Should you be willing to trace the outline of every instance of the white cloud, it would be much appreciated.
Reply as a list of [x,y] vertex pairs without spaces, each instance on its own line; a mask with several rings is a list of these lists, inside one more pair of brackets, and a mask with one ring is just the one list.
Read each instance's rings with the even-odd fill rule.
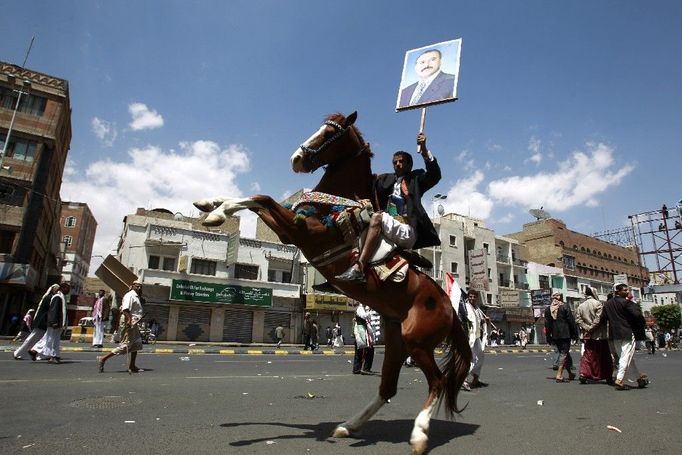
[[[65,173],[61,192],[62,200],[86,202],[96,218],[98,225],[93,254],[105,256],[115,250],[122,227],[123,216],[133,213],[140,206],[148,209],[160,207],[189,216],[199,216],[198,210],[192,206],[192,202],[203,198],[220,195],[234,197],[243,197],[242,192],[236,182],[237,174],[249,170],[249,158],[243,147],[234,144],[222,150],[217,143],[209,141],[197,141],[180,144],[180,151],[165,151],[157,147],[133,148],[128,153],[128,160],[121,162],[114,162],[107,158],[90,164],[84,173],[70,171]],[[246,236],[254,236],[255,226],[251,232],[241,232]],[[71,168],[73,163],[66,163]]]
[[476,190],[478,186],[484,179],[484,174],[478,170],[474,174],[466,178],[458,180],[452,188],[447,192],[447,198],[443,203],[446,209],[446,213],[455,213],[487,220],[492,210],[493,202],[488,196]]
[[515,176],[493,181],[488,185],[488,195],[495,200],[508,205],[520,205],[526,208],[543,206],[550,211],[565,211],[574,207],[583,205],[592,207],[599,204],[597,196],[613,186],[617,186],[634,169],[632,165],[617,165],[613,157],[613,149],[605,144],[587,143],[586,147],[587,151],[576,151],[566,160],[558,164],[558,169],[554,172],[542,172],[529,176]]
[[541,143],[540,139],[539,139],[534,136],[532,136],[529,141],[528,149],[532,154],[529,159],[529,160],[533,162],[537,165],[539,165],[543,158],[543,154],[541,152]]
[[132,115],[132,121],[129,125],[131,129],[136,131],[138,130],[153,129],[158,128],[164,125],[163,117],[154,110],[150,110],[144,103],[133,103],[128,106],[129,113]]
[[470,157],[470,153],[468,150],[464,150],[458,154],[456,158],[457,161],[464,161],[469,155]]
[[106,146],[112,146],[118,134],[115,123],[113,123],[94,117],[91,122],[91,128],[96,137]]

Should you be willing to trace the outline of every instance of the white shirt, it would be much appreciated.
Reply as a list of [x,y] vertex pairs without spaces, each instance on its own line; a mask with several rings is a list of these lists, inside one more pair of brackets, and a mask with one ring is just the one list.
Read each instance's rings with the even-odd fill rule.
[[120,310],[122,311],[127,310],[131,313],[132,323],[136,323],[141,319],[143,315],[143,311],[140,299],[136,291],[135,290],[131,290],[125,294],[123,298],[122,303]]

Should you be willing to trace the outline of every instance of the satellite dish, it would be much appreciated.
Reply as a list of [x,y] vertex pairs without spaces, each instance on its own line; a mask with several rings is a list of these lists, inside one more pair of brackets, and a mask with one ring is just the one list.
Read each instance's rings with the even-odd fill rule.
[[531,209],[529,210],[529,214],[530,214],[538,220],[542,220],[551,218],[551,216],[549,212],[545,211],[541,208],[539,209]]
[[440,216],[443,216],[445,212],[444,208],[442,204],[439,204],[437,208],[437,211]]

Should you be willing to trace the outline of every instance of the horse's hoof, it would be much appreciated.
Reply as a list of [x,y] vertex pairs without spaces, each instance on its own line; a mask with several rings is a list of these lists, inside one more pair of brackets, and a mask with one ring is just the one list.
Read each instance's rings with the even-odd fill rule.
[[225,220],[225,218],[219,215],[215,214],[209,214],[202,222],[202,224],[206,226],[218,226],[222,224]]
[[215,208],[212,203],[209,199],[203,199],[193,203],[194,206],[198,209],[204,212],[209,212],[213,210]]
[[414,455],[421,455],[426,451],[427,447],[427,440],[420,440],[422,441],[417,441],[413,443],[411,443],[412,448],[412,452],[410,452]]
[[344,427],[338,425],[334,431],[333,430],[332,437],[337,438],[345,438],[350,436],[350,434],[349,430]]

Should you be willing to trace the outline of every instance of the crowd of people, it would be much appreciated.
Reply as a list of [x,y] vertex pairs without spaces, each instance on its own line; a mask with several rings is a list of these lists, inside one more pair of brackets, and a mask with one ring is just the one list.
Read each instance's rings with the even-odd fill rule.
[[575,316],[568,306],[564,303],[562,294],[557,292],[552,295],[552,302],[545,312],[545,330],[548,343],[553,344],[558,351],[558,360],[555,365],[556,375],[555,380],[560,383],[573,380],[576,376],[570,351],[572,342],[582,341],[582,353],[578,373],[579,381],[584,384],[590,382],[605,381],[619,391],[645,387],[650,383],[647,375],[639,371],[634,358],[637,343],[647,341],[646,323],[639,307],[631,298],[627,284],[615,284],[613,293],[608,296],[606,302],[601,302],[595,289],[588,286],[585,290],[585,300],[578,306]]

